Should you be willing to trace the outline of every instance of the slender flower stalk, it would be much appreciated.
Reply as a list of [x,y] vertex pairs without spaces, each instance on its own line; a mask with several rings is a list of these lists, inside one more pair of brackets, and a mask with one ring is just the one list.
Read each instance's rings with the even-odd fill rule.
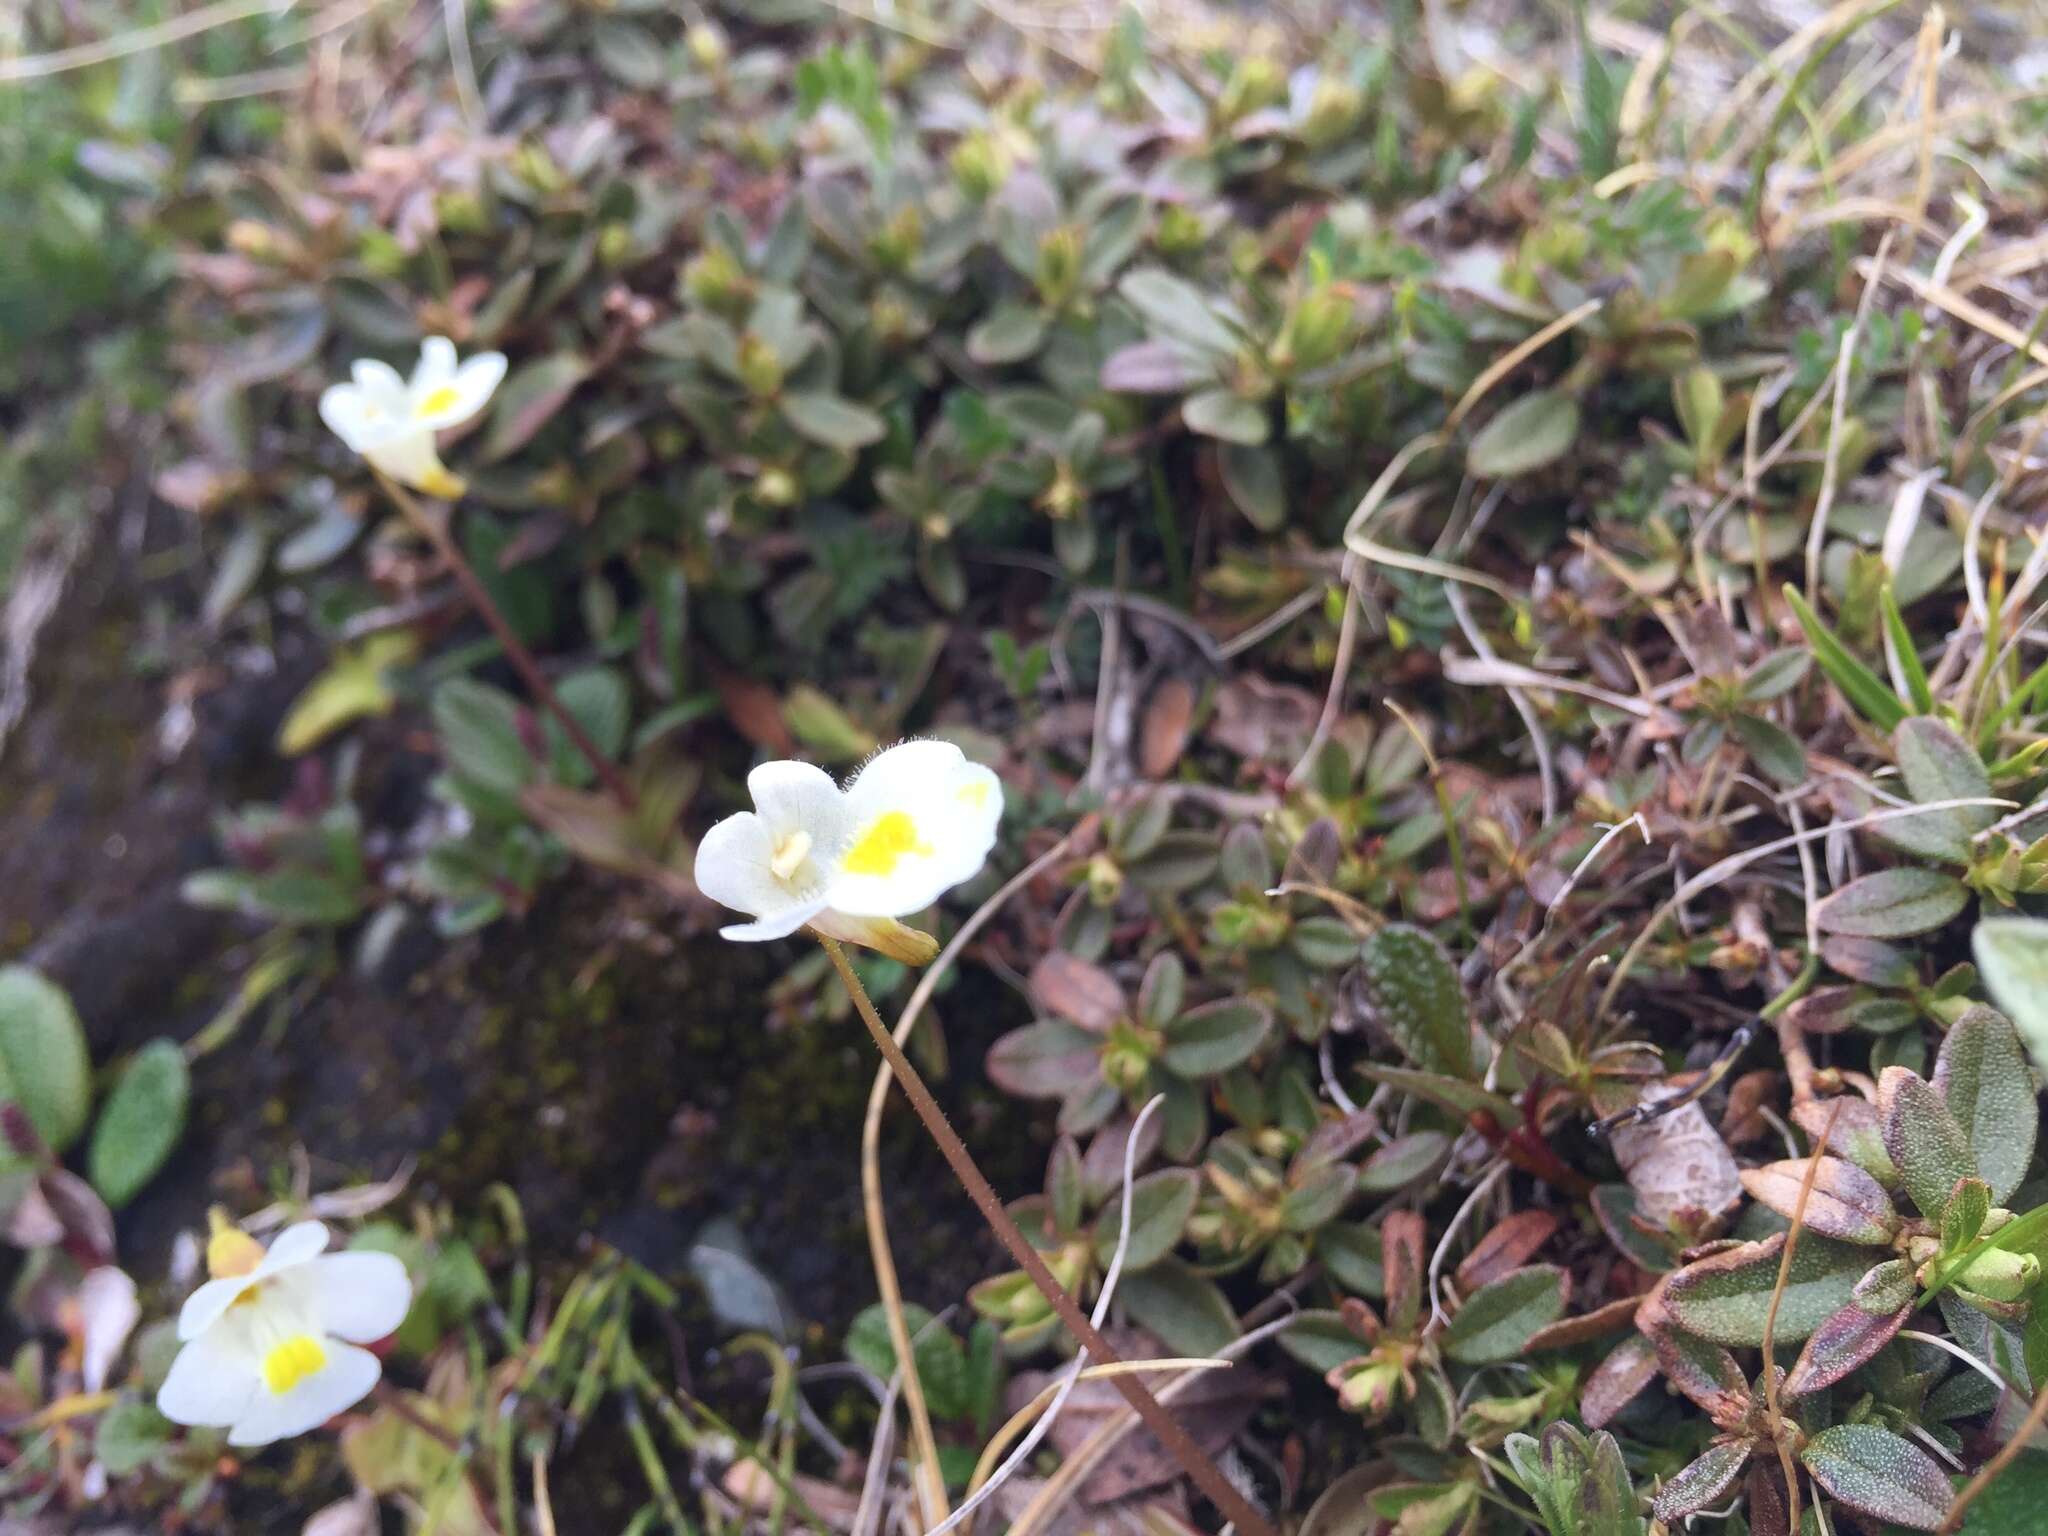
[[[820,933],[817,938],[853,1000],[866,1027],[943,1156],[997,1238],[1043,1294],[1092,1361],[1099,1366],[1121,1364],[1121,1357],[1104,1339],[1015,1224],[919,1074],[884,1025],[837,940]],[[1110,1379],[1133,1411],[1191,1479],[1236,1528],[1240,1536],[1278,1536],[1273,1527],[1228,1480],[1211,1459],[1135,1375],[1118,1374]]]

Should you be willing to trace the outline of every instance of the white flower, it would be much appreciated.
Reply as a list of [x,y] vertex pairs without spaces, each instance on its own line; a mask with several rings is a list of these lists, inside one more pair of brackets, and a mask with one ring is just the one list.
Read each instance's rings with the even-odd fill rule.
[[454,344],[444,337],[428,337],[422,344],[420,359],[408,381],[379,360],[361,359],[352,364],[352,382],[331,385],[321,396],[318,407],[323,421],[353,450],[394,480],[443,499],[461,496],[466,484],[440,463],[435,432],[467,422],[483,408],[505,375],[507,362],[500,352],[482,353],[459,364]]
[[776,761],[756,767],[747,780],[756,810],[734,814],[710,828],[698,847],[695,880],[705,894],[756,919],[720,930],[730,940],[760,941],[784,937],[807,925],[819,933],[876,948],[913,964],[928,961],[937,950],[931,938],[894,920],[921,910],[981,869],[993,844],[1002,809],[1002,786],[993,771],[968,761],[956,746],[938,741],[913,741],[890,748],[867,762],[842,789],[822,769],[797,761]]
[[232,1446],[258,1446],[311,1430],[364,1398],[382,1374],[378,1356],[358,1346],[383,1338],[399,1328],[411,1303],[411,1289],[403,1264],[391,1254],[367,1252],[325,1253],[329,1233],[322,1223],[310,1220],[285,1229],[266,1252],[253,1239],[218,1220],[207,1254],[213,1277],[188,1297],[178,1321],[181,1348],[157,1396],[158,1410],[178,1424],[228,1427]]

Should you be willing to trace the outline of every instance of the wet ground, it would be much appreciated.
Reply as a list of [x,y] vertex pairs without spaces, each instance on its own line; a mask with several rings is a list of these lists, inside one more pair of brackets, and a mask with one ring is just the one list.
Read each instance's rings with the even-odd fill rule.
[[[292,1149],[304,1147],[320,1188],[388,1176],[410,1155],[420,1159],[409,1194],[474,1212],[487,1185],[502,1179],[520,1195],[537,1259],[571,1265],[595,1237],[674,1277],[704,1222],[731,1217],[806,1323],[809,1353],[830,1358],[845,1321],[874,1298],[858,1195],[857,1140],[874,1058],[859,1026],[773,1020],[762,991],[794,953],[682,935],[683,919],[656,894],[595,873],[571,872],[525,918],[449,944],[413,923],[372,975],[357,975],[344,942],[333,978],[278,1020],[259,1012],[195,1070],[193,1122],[174,1159],[119,1221],[121,1261],[146,1281],[162,1272],[172,1237],[218,1199],[246,1208],[287,1175]],[[180,880],[220,860],[210,819],[220,805],[284,795],[293,775],[271,746],[279,719],[318,661],[305,639],[279,641],[274,665],[223,670],[197,698],[191,739],[169,756],[159,738],[175,668],[153,658],[205,654],[190,625],[194,578],[143,575],[174,564],[177,530],[161,508],[140,538],[100,540],[41,642],[29,714],[0,759],[0,960],[33,963],[71,991],[101,1065],[157,1034],[185,1040],[218,1010],[255,954],[260,926],[182,904]],[[995,1248],[900,1104],[884,1142],[891,1225],[911,1298],[944,1307],[993,1267]],[[1024,1017],[1006,992],[986,1006],[955,1005],[948,1049],[959,1067],[940,1091],[977,1145],[1014,1148],[989,1169],[1005,1190],[1024,1194],[1043,1168],[1043,1130],[983,1086],[977,1064],[988,1041]],[[404,814],[432,767],[395,723],[369,731],[368,815]],[[713,1349],[697,1310],[691,1345]]]

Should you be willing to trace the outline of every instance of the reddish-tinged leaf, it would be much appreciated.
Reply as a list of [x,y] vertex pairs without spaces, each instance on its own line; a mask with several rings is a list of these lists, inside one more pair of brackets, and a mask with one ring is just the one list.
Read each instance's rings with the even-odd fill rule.
[[1537,1331],[1527,1342],[1528,1352],[1573,1347],[1632,1328],[1642,1297],[1626,1296],[1609,1302],[1586,1313],[1564,1318]]
[[[1779,1233],[1759,1242],[1740,1243],[1691,1263],[1661,1283],[1662,1304],[1680,1326],[1701,1337],[1733,1347],[1754,1347],[1762,1342],[1766,1317],[1777,1280],[1785,1234]],[[1774,1337],[1778,1343],[1798,1342],[1810,1336],[1825,1319],[1849,1301],[1856,1282],[1869,1267],[1868,1251],[1805,1232],[1797,1245],[1777,1314]]]
[[1405,1334],[1413,1325],[1420,1309],[1423,1260],[1424,1227],[1421,1217],[1413,1211],[1398,1210],[1388,1214],[1382,1224],[1382,1263],[1384,1268],[1388,1321],[1397,1332]]
[[1516,1212],[1485,1232],[1472,1250],[1456,1268],[1455,1277],[1461,1291],[1469,1291],[1491,1283],[1520,1268],[1533,1258],[1559,1227],[1562,1219],[1552,1211],[1530,1209]]
[[1665,1484],[1653,1501],[1652,1509],[1657,1519],[1669,1525],[1716,1504],[1740,1476],[1751,1454],[1748,1442],[1715,1444]]
[[713,672],[712,681],[728,720],[751,744],[781,756],[789,756],[795,752],[795,741],[784,718],[780,697],[766,684],[731,673]]
[[1139,758],[1141,769],[1147,778],[1155,780],[1169,778],[1187,746],[1196,703],[1196,692],[1192,683],[1184,677],[1170,676],[1160,682],[1146,703],[1141,727]]
[[988,1076],[1001,1090],[1021,1097],[1060,1098],[1097,1078],[1099,1071],[1099,1049],[1096,1040],[1086,1032],[1059,1021],[1044,1021],[1008,1033],[992,1044],[985,1063]]
[[1654,1348],[1646,1337],[1638,1333],[1622,1341],[1588,1376],[1581,1390],[1581,1413],[1588,1427],[1599,1429],[1619,1415],[1658,1375],[1658,1364]]
[[1911,1312],[1915,1293],[1913,1272],[1904,1260],[1892,1260],[1875,1267],[1857,1283],[1850,1302],[1824,1321],[1809,1340],[1782,1386],[1787,1396],[1797,1396],[1830,1386],[1875,1356],[1897,1333]]
[[1873,1424],[1841,1424],[1816,1433],[1800,1453],[1800,1459],[1817,1482],[1842,1503],[1878,1519],[1917,1530],[1937,1530],[1954,1502],[1954,1491],[1941,1466],[1915,1444]]
[[1122,988],[1107,971],[1066,950],[1054,949],[1044,954],[1032,969],[1028,988],[1038,1008],[1096,1034],[1106,1031],[1128,1011]]
[[1884,1145],[1881,1116],[1877,1106],[1859,1097],[1848,1095],[1832,1100],[1812,1100],[1793,1106],[1792,1120],[1817,1141],[1833,1118],[1833,1127],[1828,1139],[1829,1152],[1850,1161],[1878,1180],[1879,1184],[1896,1187],[1899,1173]]
[[[1848,1242],[1874,1246],[1888,1245],[1898,1232],[1901,1221],[1888,1196],[1873,1177],[1854,1164],[1835,1157],[1822,1157],[1805,1200],[1803,1222],[1807,1229]],[[1741,1172],[1742,1186],[1760,1203],[1791,1220],[1799,1210],[1803,1185],[1810,1167],[1810,1159],[1787,1159]]]
[[1749,1410],[1751,1398],[1748,1382],[1733,1356],[1724,1348],[1675,1329],[1661,1329],[1652,1337],[1659,1366],[1672,1387],[1707,1412],[1717,1427],[1727,1432],[1741,1425]]
[[2023,1178],[2033,1154],[2039,1118],[2032,1076],[2018,1033],[2009,1019],[1987,1007],[1971,1007],[1952,1025],[1939,1053],[1932,1083],[1973,1149],[1978,1172],[1989,1185],[1993,1203],[2002,1205]]
[[1902,1182],[1924,1218],[1938,1222],[1958,1179],[1978,1177],[1975,1154],[1965,1134],[1936,1091],[1911,1071],[1897,1066],[1887,1067],[1880,1076],[1879,1100],[1886,1151],[1899,1169]]

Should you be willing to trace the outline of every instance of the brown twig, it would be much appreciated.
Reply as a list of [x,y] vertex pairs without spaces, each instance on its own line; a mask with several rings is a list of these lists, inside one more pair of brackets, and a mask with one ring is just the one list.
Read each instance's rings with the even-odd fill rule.
[[1793,1258],[1820,1163],[1845,1100],[1836,1099],[1811,1152],[1781,1254],[1779,1270],[1764,1321],[1761,1342],[1763,1375],[1769,1426],[1787,1488],[1789,1507],[1788,1529],[1798,1531],[1800,1520],[1800,1497],[1797,1476],[1784,1432],[1778,1399],[1777,1378],[1779,1373],[1772,1356],[1775,1327],[1784,1292],[1788,1285]]
[[[1071,1294],[1059,1283],[1013,1221],[916,1070],[882,1022],[838,943],[827,936],[817,936],[881,1053],[955,1175],[999,1240],[1053,1307],[1062,1322],[1096,1364],[1118,1364],[1121,1358],[1089,1321]],[[1203,1493],[1235,1525],[1240,1536],[1278,1536],[1274,1528],[1225,1477],[1213,1461],[1136,1377],[1116,1376],[1113,1382],[1133,1411]]]
[[2018,1430],[2007,1442],[1972,1478],[1958,1494],[1949,1512],[1938,1528],[1939,1536],[1952,1536],[1960,1527],[1968,1508],[2023,1449],[2048,1419],[2048,1387],[2044,1387],[2034,1401],[2029,1413]]
[[430,518],[406,490],[379,470],[376,478],[412,527],[424,537],[455,576],[472,605],[492,631],[530,692],[555,718],[617,802],[629,811],[637,807],[637,796],[621,771],[599,748],[565,706],[444,526]]

